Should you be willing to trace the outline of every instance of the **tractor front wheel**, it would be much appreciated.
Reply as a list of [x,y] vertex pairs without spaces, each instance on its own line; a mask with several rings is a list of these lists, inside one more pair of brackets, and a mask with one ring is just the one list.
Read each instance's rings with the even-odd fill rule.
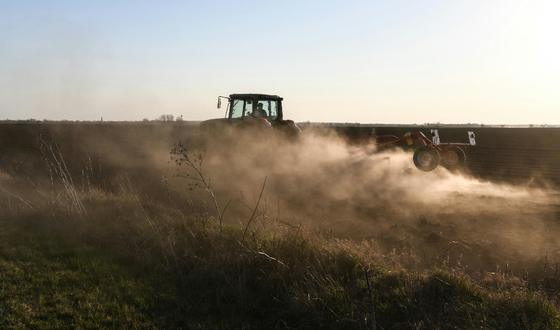
[[413,158],[415,166],[419,169],[423,171],[428,172],[434,170],[438,166],[440,158],[437,150],[431,146],[425,146],[420,147],[415,150]]

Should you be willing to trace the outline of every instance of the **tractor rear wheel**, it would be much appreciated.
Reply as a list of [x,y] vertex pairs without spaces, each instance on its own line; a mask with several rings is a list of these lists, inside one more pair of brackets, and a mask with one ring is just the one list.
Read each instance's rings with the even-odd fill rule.
[[438,151],[434,147],[425,145],[420,147],[415,150],[413,158],[415,166],[419,169],[423,171],[428,172],[434,170],[439,164],[440,157]]
[[446,150],[443,160],[442,165],[449,170],[456,170],[462,167],[466,161],[466,157],[465,153],[461,148],[457,147],[451,147]]

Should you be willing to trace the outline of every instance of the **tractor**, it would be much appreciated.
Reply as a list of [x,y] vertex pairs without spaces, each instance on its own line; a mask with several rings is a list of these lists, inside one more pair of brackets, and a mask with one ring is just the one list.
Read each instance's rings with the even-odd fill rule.
[[295,124],[293,120],[283,120],[282,102],[283,98],[277,95],[257,94],[232,94],[229,97],[221,96],[218,97],[217,109],[221,108],[222,99],[227,99],[228,103],[226,107],[225,118],[207,120],[200,123],[200,127],[202,131],[212,134],[218,134],[233,130],[249,132],[254,132],[257,134],[279,134],[292,139],[297,139],[301,134],[300,128]]

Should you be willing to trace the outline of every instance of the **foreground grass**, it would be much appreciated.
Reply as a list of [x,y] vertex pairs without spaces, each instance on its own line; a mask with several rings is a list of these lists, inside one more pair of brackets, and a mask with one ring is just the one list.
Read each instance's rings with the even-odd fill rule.
[[[0,220],[0,327],[8,329],[41,329],[64,328],[80,329],[115,328],[165,329],[169,328],[228,329],[296,328],[363,329],[372,328],[372,306],[378,328],[391,329],[487,328],[492,329],[556,329],[560,327],[560,312],[555,303],[540,292],[532,290],[520,279],[499,274],[487,274],[475,280],[455,269],[434,268],[423,271],[405,270],[399,262],[399,256],[381,256],[365,243],[359,245],[326,237],[298,228],[284,231],[281,235],[254,235],[242,242],[242,228],[227,227],[222,238],[216,228],[204,223],[202,219],[164,216],[158,219],[150,217],[150,224],[139,218],[122,219],[123,214],[133,214],[132,209],[121,209],[123,213],[112,218],[102,217],[108,206],[94,210],[90,204],[90,214],[85,219],[57,224],[38,215]],[[365,277],[366,270],[371,284],[371,295]],[[106,203],[125,203],[106,200]]]
[[141,273],[132,263],[114,256],[110,251],[90,246],[81,242],[79,237],[66,237],[51,231],[39,230],[35,227],[8,222],[0,224],[0,277],[2,285],[0,291],[0,328],[9,329],[37,328],[42,329],[65,328],[155,328],[158,319],[152,313],[157,307],[157,300],[165,299],[165,293],[155,290],[150,278]]

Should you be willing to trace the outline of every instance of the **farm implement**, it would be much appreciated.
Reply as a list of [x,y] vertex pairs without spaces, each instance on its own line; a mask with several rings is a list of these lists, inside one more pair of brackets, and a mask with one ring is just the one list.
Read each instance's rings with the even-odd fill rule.
[[379,151],[398,146],[406,145],[410,146],[415,145],[419,146],[414,150],[413,160],[416,167],[424,172],[432,171],[437,168],[440,164],[450,170],[455,170],[461,168],[467,159],[464,150],[460,147],[476,146],[475,133],[468,130],[469,143],[441,143],[438,129],[431,129],[432,141],[421,132],[408,132],[402,137],[398,137],[394,135],[386,135],[378,136],[374,139],[349,139],[348,144],[353,145],[366,142],[375,144],[376,150]]

